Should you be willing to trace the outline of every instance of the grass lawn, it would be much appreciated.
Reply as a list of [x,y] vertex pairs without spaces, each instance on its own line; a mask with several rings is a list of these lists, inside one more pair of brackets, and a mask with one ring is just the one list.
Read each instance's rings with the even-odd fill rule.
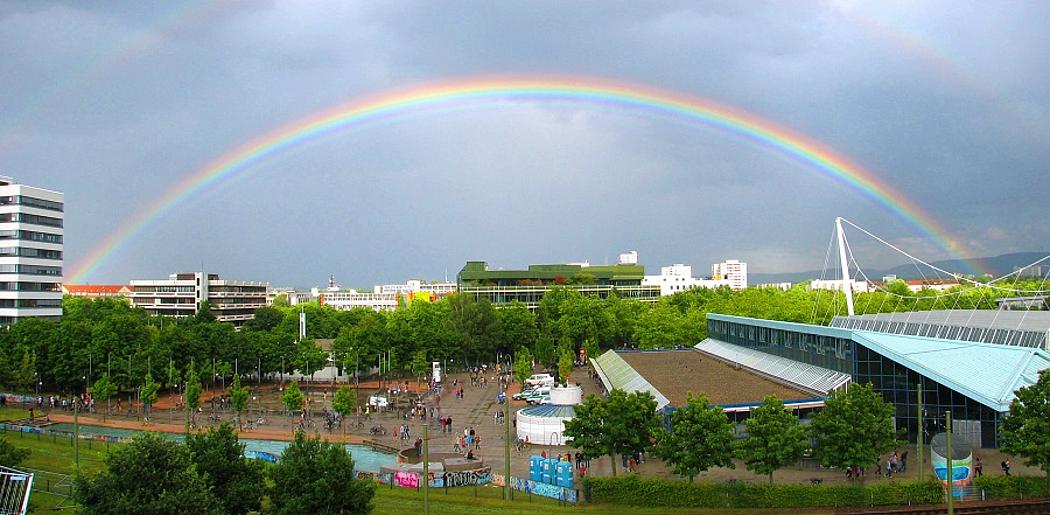
[[[442,488],[430,491],[431,513],[460,515],[483,514],[518,515],[555,513],[630,514],[682,514],[757,513],[753,510],[726,511],[720,510],[654,508],[648,509],[629,506],[588,504],[577,506],[559,505],[557,501],[537,496],[531,497],[521,492],[514,492],[514,501],[508,504],[502,501],[502,488],[480,485],[476,490],[472,487],[449,489],[447,495]],[[19,466],[36,474],[29,513],[71,513],[75,511],[67,498],[48,492],[49,488],[56,491],[68,492],[69,485],[67,477],[75,472],[74,453],[71,439],[24,433],[0,432],[1,436],[17,447],[29,449],[32,454]],[[383,485],[377,485],[374,513],[381,515],[411,513],[423,513],[423,492]],[[103,469],[102,459],[108,445],[100,442],[92,442],[81,440],[80,445],[80,466],[82,471],[92,472]],[[9,414],[10,410],[2,410],[0,419]],[[55,510],[59,506],[68,508]]]
[[[514,502],[508,504],[502,501],[502,488],[490,486],[478,486],[476,498],[472,487],[451,489],[447,495],[441,489],[430,492],[430,512],[434,514],[448,514],[465,515],[482,514],[523,515],[557,513],[574,513],[619,515],[638,514],[695,514],[712,515],[718,513],[779,513],[775,511],[669,508],[648,508],[603,504],[589,504],[560,506],[557,501],[536,496],[531,499],[523,492],[515,492]],[[423,492],[380,485],[376,492],[374,513],[378,515],[388,515],[423,512]],[[792,512],[797,515],[802,512],[796,510]]]

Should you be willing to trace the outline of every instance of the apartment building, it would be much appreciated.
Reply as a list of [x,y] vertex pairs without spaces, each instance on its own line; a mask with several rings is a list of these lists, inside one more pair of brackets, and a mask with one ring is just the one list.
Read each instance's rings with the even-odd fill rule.
[[62,312],[63,223],[64,195],[59,192],[17,183],[12,178],[0,176],[0,324],[12,324],[23,318],[32,317],[60,319]]

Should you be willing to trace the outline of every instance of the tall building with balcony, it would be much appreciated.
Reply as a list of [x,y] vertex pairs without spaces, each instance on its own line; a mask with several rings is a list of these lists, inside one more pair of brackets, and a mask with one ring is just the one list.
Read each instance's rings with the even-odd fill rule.
[[151,315],[160,316],[185,317],[194,315],[203,301],[209,301],[212,312],[219,322],[227,322],[239,327],[246,321],[254,318],[254,310],[267,305],[267,282],[220,279],[219,275],[200,272],[171,274],[167,280],[132,280],[130,298],[133,306],[142,308]]
[[720,263],[716,263],[712,265],[712,271],[711,275],[713,280],[728,280],[730,287],[734,290],[739,290],[746,289],[748,285],[747,276],[747,263],[736,260],[727,260]]
[[0,176],[0,324],[12,324],[23,318],[32,317],[59,319],[62,313],[63,222],[64,197],[63,193],[17,183],[12,178]]

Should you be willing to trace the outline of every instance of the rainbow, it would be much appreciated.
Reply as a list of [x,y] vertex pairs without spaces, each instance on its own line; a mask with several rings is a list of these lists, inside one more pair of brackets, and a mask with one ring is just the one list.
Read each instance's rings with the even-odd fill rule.
[[185,200],[228,178],[250,173],[255,165],[275,155],[341,129],[391,117],[409,115],[423,110],[477,102],[508,101],[564,101],[607,105],[684,119],[740,136],[794,159],[862,193],[915,227],[949,254],[960,258],[961,247],[937,221],[916,204],[871,173],[828,148],[762,118],[704,99],[643,85],[573,76],[569,77],[489,77],[431,84],[394,91],[328,109],[286,125],[232,149],[180,181],[144,207],[104,239],[72,268],[68,283],[80,283],[145,228]]

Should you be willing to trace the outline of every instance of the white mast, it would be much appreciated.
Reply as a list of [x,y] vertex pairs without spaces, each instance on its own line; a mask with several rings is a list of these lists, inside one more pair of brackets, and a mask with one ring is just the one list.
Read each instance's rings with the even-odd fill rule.
[[852,281],[849,274],[848,268],[848,264],[845,246],[845,239],[842,226],[842,217],[836,217],[836,227],[839,255],[842,273],[843,290],[846,298],[847,310],[849,316],[855,315],[852,291]]

